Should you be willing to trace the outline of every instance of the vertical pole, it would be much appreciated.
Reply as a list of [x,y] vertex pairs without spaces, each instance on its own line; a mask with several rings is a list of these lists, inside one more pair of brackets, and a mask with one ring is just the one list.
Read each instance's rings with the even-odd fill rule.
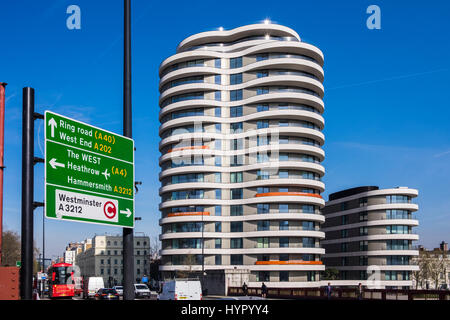
[[42,252],[43,270],[42,272],[46,273],[45,264],[45,208],[43,211],[42,232]]
[[34,89],[26,86],[23,90],[23,110],[22,133],[22,212],[21,235],[21,261],[20,278],[21,298],[25,300],[32,300],[33,257],[33,198],[34,190],[33,186],[34,174]]
[[5,89],[6,83],[0,82],[0,267],[2,264],[2,247],[3,225],[3,181],[4,159],[4,128],[5,106]]
[[[130,138],[132,137],[131,86],[131,9],[130,0],[124,0],[124,57],[123,102],[123,135]],[[133,228],[123,228],[123,258],[124,262],[123,285],[123,296],[124,300],[133,300],[135,296],[134,291],[134,250],[134,245]]]

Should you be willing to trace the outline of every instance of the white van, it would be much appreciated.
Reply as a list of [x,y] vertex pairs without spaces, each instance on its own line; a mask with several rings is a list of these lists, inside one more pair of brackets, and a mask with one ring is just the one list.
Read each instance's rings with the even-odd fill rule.
[[202,290],[200,281],[198,280],[178,279],[180,280],[173,280],[165,281],[162,286],[162,292],[158,295],[158,300],[202,300]]
[[83,297],[86,299],[93,298],[99,289],[104,288],[104,282],[103,277],[89,277],[85,283],[84,282],[84,286]]

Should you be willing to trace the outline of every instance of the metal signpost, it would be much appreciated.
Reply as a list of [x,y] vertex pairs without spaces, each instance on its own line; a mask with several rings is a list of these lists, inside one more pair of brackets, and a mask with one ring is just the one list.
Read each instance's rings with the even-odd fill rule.
[[45,111],[45,214],[47,218],[119,226],[126,228],[134,228],[134,140],[49,111]]

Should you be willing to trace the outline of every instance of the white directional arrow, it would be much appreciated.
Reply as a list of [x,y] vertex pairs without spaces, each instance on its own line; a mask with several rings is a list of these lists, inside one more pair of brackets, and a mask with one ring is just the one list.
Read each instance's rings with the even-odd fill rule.
[[51,118],[48,123],[51,127],[51,136],[53,139],[54,135],[54,131],[57,126],[57,124],[55,120],[53,119],[55,118]]
[[49,163],[53,169],[57,169],[57,167],[61,167],[64,168],[65,166],[65,164],[56,162],[56,158],[52,158],[49,162]]
[[120,210],[121,215],[122,214],[126,214],[127,218],[130,217],[131,213],[132,215],[132,211],[128,208],[125,210]]

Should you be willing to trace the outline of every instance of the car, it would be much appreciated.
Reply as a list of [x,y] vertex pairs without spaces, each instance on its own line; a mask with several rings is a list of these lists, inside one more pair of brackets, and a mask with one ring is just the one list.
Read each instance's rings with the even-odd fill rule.
[[196,280],[184,279],[180,279],[178,280],[170,280],[163,283],[161,292],[157,298],[159,300],[202,300],[203,298],[201,284],[199,280],[195,279]]
[[119,300],[119,295],[115,289],[111,288],[100,288],[95,295],[95,299],[98,300]]
[[149,288],[148,288],[146,284],[134,284],[135,293],[135,297],[138,298],[148,298],[148,300],[151,296],[151,293]]
[[85,283],[84,284],[83,298],[87,299],[91,298],[94,298],[99,289],[101,289],[105,287],[103,277],[89,277]]
[[114,286],[113,289],[115,289],[117,293],[121,296],[123,296],[123,286]]

